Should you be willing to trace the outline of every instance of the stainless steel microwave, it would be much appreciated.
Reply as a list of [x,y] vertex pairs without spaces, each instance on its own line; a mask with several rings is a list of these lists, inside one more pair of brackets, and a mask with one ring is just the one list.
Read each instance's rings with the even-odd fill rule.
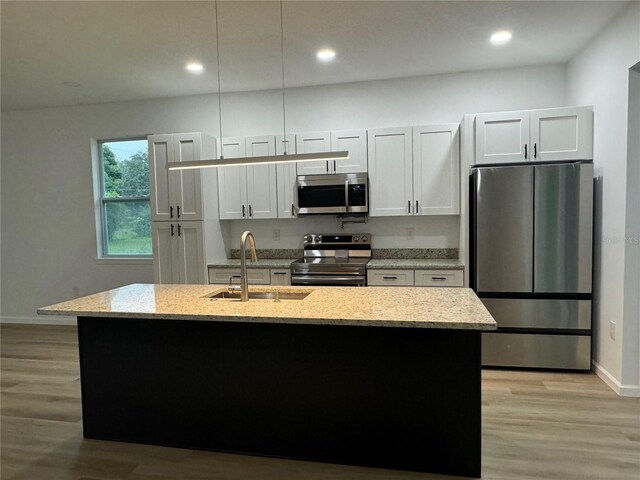
[[362,213],[368,213],[368,178],[366,172],[356,174],[341,174],[298,176],[296,184],[297,210],[298,215],[321,214]]

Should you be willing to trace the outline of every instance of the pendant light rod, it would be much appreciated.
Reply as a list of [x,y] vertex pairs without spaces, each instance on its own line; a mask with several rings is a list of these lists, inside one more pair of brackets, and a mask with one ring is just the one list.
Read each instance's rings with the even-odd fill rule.
[[195,169],[215,167],[229,167],[234,166],[257,165],[319,161],[340,160],[349,160],[349,151],[338,151],[336,152],[328,152],[285,155],[278,155],[255,157],[223,158],[217,159],[175,162],[168,162],[166,165],[168,170],[176,170]]
[[286,136],[286,119],[285,96],[285,76],[284,53],[284,44],[283,11],[283,0],[280,0],[280,16],[281,38],[281,62],[282,84],[282,99],[283,121],[283,143],[284,155],[287,155],[287,148],[288,144]]
[[219,37],[218,7],[218,0],[215,0],[215,15],[216,37],[216,50],[217,72],[217,85],[218,89],[219,111],[219,123],[220,145],[220,159],[224,159],[222,150],[223,148],[222,121],[221,89],[220,72],[220,60]]

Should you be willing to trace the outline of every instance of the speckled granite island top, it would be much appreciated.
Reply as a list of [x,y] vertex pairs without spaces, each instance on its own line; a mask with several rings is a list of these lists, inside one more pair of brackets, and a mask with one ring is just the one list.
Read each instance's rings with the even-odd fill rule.
[[213,300],[207,296],[226,290],[212,285],[171,285],[133,284],[119,288],[41,308],[37,313],[42,314],[95,317],[152,318],[175,320],[234,321],[261,323],[284,323],[453,329],[480,330],[496,330],[496,322],[472,290],[464,288],[386,287],[251,287],[249,291],[311,292],[304,300],[269,300],[251,299],[248,303],[235,300]]

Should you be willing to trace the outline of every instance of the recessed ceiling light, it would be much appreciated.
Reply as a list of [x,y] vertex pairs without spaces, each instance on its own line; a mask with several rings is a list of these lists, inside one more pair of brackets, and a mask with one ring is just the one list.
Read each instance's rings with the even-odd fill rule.
[[329,61],[334,59],[336,54],[334,50],[332,49],[322,49],[317,52],[317,57],[322,61]]
[[187,64],[186,68],[189,72],[194,73],[201,73],[204,69],[203,65],[201,63],[193,62],[188,64]]
[[506,30],[502,30],[496,32],[491,35],[490,40],[492,44],[497,46],[506,44],[511,40],[512,36],[512,32]]

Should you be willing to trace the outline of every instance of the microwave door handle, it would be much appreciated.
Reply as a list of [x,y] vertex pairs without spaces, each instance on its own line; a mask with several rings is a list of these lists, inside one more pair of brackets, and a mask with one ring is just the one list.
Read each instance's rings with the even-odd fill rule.
[[345,198],[345,205],[348,212],[349,209],[349,180],[345,180],[344,192]]

